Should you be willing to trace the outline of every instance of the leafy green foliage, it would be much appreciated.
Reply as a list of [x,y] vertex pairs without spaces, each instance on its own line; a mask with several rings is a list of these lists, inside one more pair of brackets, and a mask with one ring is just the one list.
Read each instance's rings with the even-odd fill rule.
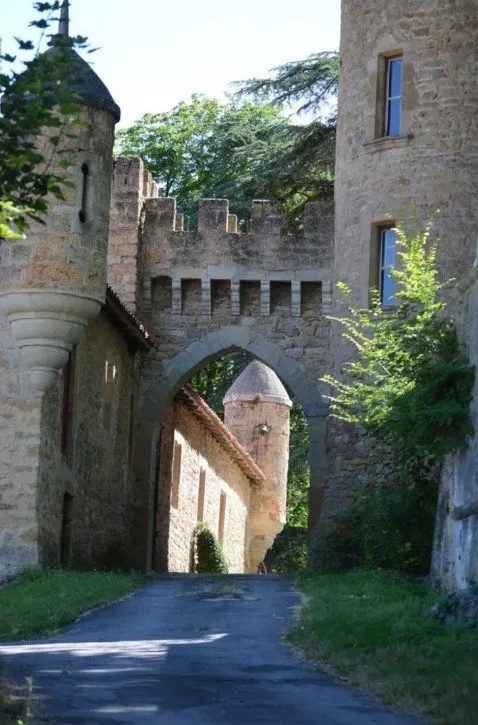
[[[25,228],[27,214],[36,217],[46,211],[48,193],[62,199],[62,187],[68,183],[65,175],[56,169],[52,163],[54,156],[59,154],[66,124],[75,125],[79,111],[76,94],[72,93],[68,80],[72,66],[70,48],[87,48],[85,38],[79,36],[73,39],[51,36],[50,43],[52,51],[40,55],[36,53],[23,62],[23,68],[18,72],[15,65],[21,58],[6,53],[0,54],[0,94],[2,98],[0,121],[0,200],[11,202],[21,213],[16,215],[15,222],[20,231]],[[60,1],[34,3],[34,7],[40,14],[40,18],[30,24],[45,33],[54,19],[52,14],[60,9]],[[34,45],[31,40],[16,39],[20,53],[34,51]],[[41,133],[49,135],[49,151],[43,152],[38,149],[37,139]],[[67,158],[61,161],[66,166]]]
[[335,319],[344,327],[344,336],[355,346],[356,358],[345,366],[344,379],[324,378],[336,392],[330,399],[332,416],[361,427],[376,441],[386,472],[366,486],[357,485],[352,491],[348,512],[334,521],[329,529],[321,533],[316,544],[315,557],[320,568],[351,566],[379,567],[424,574],[429,568],[437,495],[437,470],[443,456],[464,448],[472,431],[469,414],[475,372],[459,347],[454,323],[445,315],[446,304],[438,298],[441,288],[437,275],[436,258],[437,242],[432,242],[428,228],[423,232],[408,236],[403,229],[398,229],[399,267],[391,271],[397,283],[396,307],[385,310],[379,303],[377,292],[372,292],[373,306],[369,309],[350,308],[348,317]]
[[298,114],[311,113],[315,115],[324,115],[326,107],[332,115],[336,109],[339,69],[339,58],[337,52],[320,52],[298,61],[292,61],[272,69],[272,76],[265,78],[255,78],[234,83],[238,88],[237,94],[239,98],[252,97],[257,101],[267,101],[280,105],[299,106],[295,109]]
[[18,220],[21,220],[25,212],[15,207],[11,201],[0,201],[0,238],[7,239],[17,239],[22,237],[22,234],[14,228]]
[[223,398],[235,380],[252,361],[253,357],[249,353],[243,352],[233,353],[211,361],[205,365],[189,380],[189,384],[205,399],[208,404],[222,420],[224,417]]
[[281,107],[288,106],[298,114],[308,115],[314,117],[308,124],[290,124],[278,128],[269,150],[268,172],[275,181],[287,215],[297,223],[305,202],[317,199],[333,199],[336,131],[336,107],[339,71],[339,58],[336,52],[320,52],[302,60],[290,62],[272,69],[272,77],[251,79],[234,84],[239,87],[234,98],[238,100],[250,99],[255,103],[270,103]]
[[437,478],[430,476],[421,480],[411,480],[408,472],[404,473],[397,472],[391,481],[379,480],[370,481],[365,486],[357,484],[352,490],[348,509],[317,536],[310,558],[317,569],[324,572],[356,568],[392,570],[417,575],[426,575],[430,568],[432,540],[435,518],[437,495]]
[[290,426],[289,462],[287,492],[287,522],[289,526],[307,529],[308,525],[310,478],[309,453],[310,439],[307,420],[302,407],[292,396],[293,406],[291,410]]
[[307,531],[302,528],[287,525],[278,535],[275,539],[272,547],[268,551],[265,558],[265,565],[268,573],[273,573],[289,575],[295,575],[307,568],[308,560],[308,538]]
[[0,642],[51,634],[60,628],[74,621],[82,611],[107,602],[131,592],[143,583],[143,578],[139,575],[122,574],[110,572],[80,572],[36,569],[20,575],[0,589]]
[[281,204],[291,231],[298,230],[304,203],[319,198],[331,198],[333,191],[334,140],[327,124],[308,127],[296,125],[283,115],[281,104],[244,100],[240,102],[233,100],[225,104],[200,95],[194,95],[189,103],[181,102],[168,113],[146,114],[129,128],[117,133],[116,153],[128,156],[137,155],[144,160],[159,185],[160,195],[177,197],[180,210],[186,214],[187,229],[196,226],[197,202],[201,197],[229,198],[231,212],[238,215],[241,228],[246,230],[250,216],[250,203],[253,198],[266,198]]
[[190,227],[195,224],[197,213],[196,208],[199,198],[222,197],[231,198],[231,211],[244,219],[249,213],[246,199],[264,196],[269,180],[261,168],[268,143],[278,128],[288,122],[280,115],[280,109],[268,104],[257,106],[247,102],[237,107],[231,104],[222,105],[216,100],[195,94],[189,103],[181,102],[169,112],[145,115],[129,128],[117,133],[116,153],[128,156],[137,155],[144,160],[159,185],[160,194],[164,196],[177,196],[180,210],[185,213]]
[[408,237],[402,228],[398,230],[398,247],[402,265],[391,272],[397,282],[396,306],[392,310],[384,309],[376,299],[371,309],[350,309],[348,317],[337,319],[344,329],[344,335],[357,349],[356,359],[346,365],[344,381],[328,376],[323,379],[335,389],[335,395],[329,398],[333,415],[345,421],[357,424],[388,445],[396,457],[415,468],[427,469],[446,454],[464,448],[472,430],[468,411],[474,379],[474,372],[459,347],[453,322],[445,316],[446,304],[438,299],[441,286],[438,281],[436,262],[436,242],[430,241],[430,229]]
[[197,527],[196,534],[196,563],[195,570],[197,573],[220,574],[228,574],[229,567],[223,550],[219,542],[206,524],[201,524]]

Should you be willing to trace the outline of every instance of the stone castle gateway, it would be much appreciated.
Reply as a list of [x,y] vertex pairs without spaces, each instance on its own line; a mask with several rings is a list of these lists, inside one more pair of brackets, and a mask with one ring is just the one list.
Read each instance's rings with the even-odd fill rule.
[[[326,370],[338,371],[350,354],[335,326],[330,330],[326,315],[336,306],[332,283],[342,278],[365,305],[369,287],[380,279],[382,246],[394,221],[428,216],[439,208],[436,227],[442,239],[440,265],[443,275],[460,277],[451,303],[473,360],[477,357],[474,326],[477,222],[477,144],[478,72],[477,62],[478,9],[474,0],[424,0],[418,8],[399,1],[392,6],[385,0],[343,0],[335,214],[333,206],[314,202],[306,210],[302,238],[283,234],[277,208],[266,202],[253,202],[251,234],[239,234],[226,200],[201,200],[197,232],[185,232],[173,199],[156,199],[151,178],[138,159],[112,159],[113,131],[120,111],[97,75],[77,56],[72,85],[83,100],[83,115],[88,124],[66,147],[74,186],[63,203],[51,202],[45,226],[33,225],[25,240],[1,243],[0,414],[3,420],[0,447],[0,571],[38,563],[149,567],[154,563],[156,450],[168,407],[189,377],[206,362],[233,350],[245,350],[274,370],[306,411],[311,437],[311,526],[344,503],[348,481],[363,476],[367,466],[356,431],[328,422],[319,379]],[[435,576],[451,587],[477,574],[478,520],[475,441],[467,452],[445,466],[434,565]],[[68,2],[63,2],[61,32],[67,32]]]

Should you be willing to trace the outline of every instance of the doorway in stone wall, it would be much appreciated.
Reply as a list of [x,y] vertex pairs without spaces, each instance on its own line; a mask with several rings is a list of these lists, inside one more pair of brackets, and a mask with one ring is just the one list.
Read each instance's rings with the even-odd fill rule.
[[[161,427],[161,440],[156,443],[154,496],[153,500],[151,569],[158,571],[193,571],[196,563],[192,531],[200,524],[208,526],[218,541],[226,550],[234,529],[239,532],[238,521],[241,515],[237,503],[238,491],[233,489],[237,483],[221,480],[221,464],[210,458],[211,450],[206,444],[211,435],[215,416],[230,425],[225,412],[224,399],[231,386],[245,374],[253,362],[275,375],[272,370],[247,351],[234,351],[217,357],[207,362],[184,382],[165,411]],[[304,544],[308,525],[310,486],[310,445],[309,424],[302,405],[289,388],[284,396],[291,399],[292,405],[284,408],[290,416],[290,439],[288,448],[287,501],[284,505],[282,524],[302,535]],[[265,456],[270,440],[271,410],[253,421],[244,441],[237,429],[237,413],[231,432],[238,436],[248,456],[262,469],[270,456]],[[195,416],[204,427],[204,435],[198,439],[188,416]],[[242,570],[236,559],[231,566],[235,574]],[[202,408],[200,399],[210,411],[210,417]],[[217,441],[221,441],[220,431],[213,431]],[[256,572],[258,563],[250,562]],[[270,538],[262,546],[266,546],[274,540]],[[253,497],[256,482],[252,481]],[[266,570],[275,565],[267,563]],[[223,455],[227,459],[228,451]]]

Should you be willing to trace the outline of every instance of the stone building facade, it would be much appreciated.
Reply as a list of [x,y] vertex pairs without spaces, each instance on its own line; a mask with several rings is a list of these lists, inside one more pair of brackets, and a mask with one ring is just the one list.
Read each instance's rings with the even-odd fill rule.
[[[433,232],[441,238],[438,261],[443,280],[454,275],[458,283],[445,291],[472,360],[476,361],[476,265],[478,166],[478,7],[475,0],[424,0],[419,3],[382,0],[343,0],[335,205],[316,203],[307,206],[302,237],[284,233],[277,208],[266,202],[253,202],[251,233],[239,234],[226,200],[207,199],[200,201],[198,230],[185,233],[174,199],[157,199],[153,180],[138,159],[112,159],[113,130],[120,111],[101,81],[77,55],[72,83],[81,98],[86,125],[68,142],[72,188],[61,203],[53,199],[44,225],[34,225],[25,240],[0,244],[0,417],[0,569],[62,561],[110,563],[110,553],[127,540],[123,564],[149,568],[168,561],[167,526],[160,524],[157,504],[167,487],[168,453],[164,446],[197,424],[174,421],[184,402],[173,401],[190,376],[208,361],[234,350],[245,350],[274,370],[304,408],[309,424],[311,478],[310,527],[345,505],[350,481],[368,476],[371,455],[356,430],[328,421],[320,378],[326,370],[337,375],[352,354],[336,325],[330,325],[326,314],[343,311],[340,297],[332,293],[335,280],[345,280],[359,304],[368,305],[370,286],[379,283],[382,295],[387,284],[387,254],[393,252],[392,226],[399,221],[410,229],[435,215]],[[478,526],[477,449],[475,437],[467,451],[444,466],[434,557],[434,576],[450,587],[476,575]],[[68,418],[62,369],[71,357],[78,380],[70,389],[76,420],[62,444]],[[229,423],[246,452],[251,452],[251,438],[242,438],[240,417],[254,401],[231,401]],[[112,440],[100,421],[113,382],[119,392],[106,406],[119,413],[120,426]],[[83,541],[67,540],[74,505],[85,530]],[[251,511],[259,500],[265,514],[268,495],[250,496]],[[63,2],[61,32],[67,29],[68,2]],[[277,496],[272,514],[280,521],[283,505]],[[125,373],[112,377],[111,355]],[[88,537],[100,521],[107,532]],[[107,281],[123,301],[106,294]],[[273,413],[268,401],[263,401],[261,415]],[[476,394],[471,413],[477,428]],[[156,486],[158,466],[166,466]]]
[[[337,144],[334,279],[346,281],[358,303],[368,305],[370,287],[379,283],[383,267],[380,251],[388,229],[399,221],[412,231],[433,217],[433,234],[440,238],[438,265],[443,281],[453,276],[458,284],[446,291],[452,313],[457,317],[462,341],[469,346],[473,362],[476,358],[475,325],[477,299],[473,281],[478,233],[478,53],[478,6],[475,0],[426,0],[416,3],[381,0],[342,0],[341,63]],[[445,466],[434,557],[434,575],[449,586],[464,585],[467,576],[476,575],[478,550],[476,514],[455,521],[456,509],[478,500],[476,477],[476,443],[474,438],[467,453]],[[356,430],[330,423],[328,443],[329,463],[327,500],[330,511],[339,508],[346,496],[347,483],[370,475],[369,451],[364,448]],[[329,366],[336,375],[351,354],[335,325],[331,329]],[[334,310],[341,312],[341,298],[334,297]],[[476,402],[472,410],[476,428]]]
[[187,386],[178,393],[166,412],[163,422],[157,480],[158,489],[155,534],[153,541],[154,568],[162,571],[185,572],[194,571],[195,555],[194,548],[196,527],[201,523],[207,524],[222,546],[232,574],[247,571],[258,571],[249,562],[251,497],[265,486],[265,474],[239,443],[224,424],[198,395]]

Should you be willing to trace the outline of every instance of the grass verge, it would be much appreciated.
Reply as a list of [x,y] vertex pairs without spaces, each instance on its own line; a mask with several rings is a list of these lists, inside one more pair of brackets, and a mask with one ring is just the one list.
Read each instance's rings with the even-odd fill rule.
[[123,574],[108,572],[81,572],[54,570],[48,571],[35,570],[22,574],[15,582],[6,585],[0,589],[0,641],[9,641],[53,634],[60,628],[72,622],[84,611],[106,603],[133,591],[145,580],[138,574]]
[[[49,571],[33,570],[21,574],[15,581],[0,588],[0,641],[10,641],[54,634],[60,628],[72,622],[83,612],[118,598],[133,591],[145,581],[143,576],[135,574],[122,574],[107,572],[80,572],[53,570]],[[6,689],[0,689],[0,723],[16,723],[20,705],[12,702]]]
[[299,585],[308,598],[297,624],[288,635],[290,641],[301,649],[305,655],[319,666],[348,679],[351,684],[374,693],[389,706],[421,716],[425,722],[447,725],[478,725],[478,628],[459,624],[445,626],[424,616],[424,611],[438,596],[426,584],[409,580],[385,572],[350,572],[350,573],[304,577]]

